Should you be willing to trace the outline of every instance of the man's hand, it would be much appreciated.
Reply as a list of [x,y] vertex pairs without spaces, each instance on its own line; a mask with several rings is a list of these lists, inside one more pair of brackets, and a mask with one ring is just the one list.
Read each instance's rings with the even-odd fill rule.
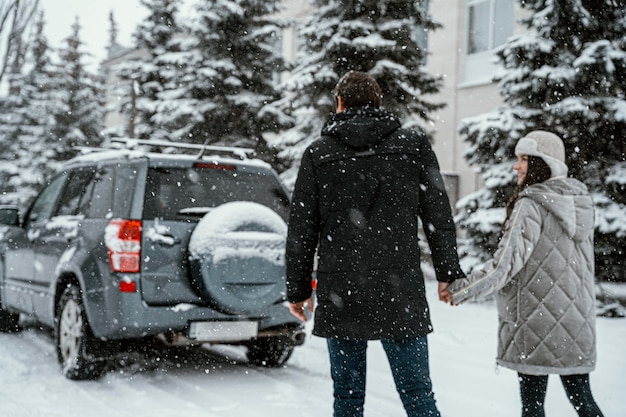
[[307,306],[310,313],[313,313],[314,309],[314,303],[312,297],[310,297],[304,301],[296,303],[289,303],[289,309],[292,314],[302,321],[307,322],[307,317],[305,313],[305,306]]
[[443,302],[448,303],[452,305],[452,296],[448,290],[449,283],[442,282],[438,282],[438,292],[439,300]]

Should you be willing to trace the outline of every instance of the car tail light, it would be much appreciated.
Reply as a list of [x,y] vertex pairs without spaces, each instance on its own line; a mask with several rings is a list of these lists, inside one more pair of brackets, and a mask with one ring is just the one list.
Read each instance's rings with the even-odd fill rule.
[[115,272],[135,273],[140,271],[141,242],[142,234],[142,226],[140,220],[129,220],[116,219],[111,220],[105,231],[105,243],[108,250],[109,259],[111,270]]

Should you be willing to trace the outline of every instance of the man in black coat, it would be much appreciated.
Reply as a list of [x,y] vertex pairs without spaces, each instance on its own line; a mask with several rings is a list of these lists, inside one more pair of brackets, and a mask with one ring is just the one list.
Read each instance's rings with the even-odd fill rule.
[[293,195],[287,242],[287,289],[291,313],[306,321],[305,308],[313,312],[311,273],[316,253],[318,262],[315,316],[313,334],[327,338],[334,389],[334,417],[362,416],[365,396],[365,361],[367,340],[381,340],[388,357],[397,388],[408,416],[438,416],[429,375],[427,335],[432,329],[420,263],[418,223],[420,217],[430,247],[439,290],[443,292],[450,282],[463,277],[456,249],[456,235],[449,202],[436,158],[426,137],[415,131],[402,129],[396,117],[380,108],[382,96],[379,84],[366,73],[351,71],[342,77],[336,87],[337,113],[330,118],[322,129],[322,137],[304,152]]

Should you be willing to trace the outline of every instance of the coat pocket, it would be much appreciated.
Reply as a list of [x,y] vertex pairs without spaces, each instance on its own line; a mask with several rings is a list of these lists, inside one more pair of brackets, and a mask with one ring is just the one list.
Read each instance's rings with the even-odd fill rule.
[[518,322],[519,316],[518,293],[518,281],[514,278],[500,290],[499,290],[496,298],[499,317],[501,321],[502,321],[514,324]]

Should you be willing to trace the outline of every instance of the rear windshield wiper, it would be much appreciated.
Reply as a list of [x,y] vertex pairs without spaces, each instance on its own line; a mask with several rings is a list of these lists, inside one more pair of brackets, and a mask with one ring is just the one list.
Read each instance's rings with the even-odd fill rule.
[[196,216],[200,217],[211,211],[214,207],[189,207],[187,208],[183,208],[179,210],[178,210],[177,214],[180,215],[187,215]]

